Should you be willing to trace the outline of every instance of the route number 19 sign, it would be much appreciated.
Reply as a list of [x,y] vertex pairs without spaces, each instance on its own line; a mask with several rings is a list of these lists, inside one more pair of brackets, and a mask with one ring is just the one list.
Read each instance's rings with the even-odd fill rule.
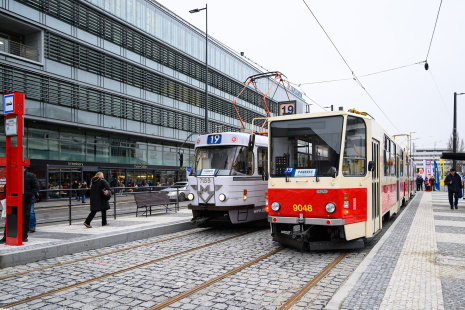
[[296,102],[295,100],[293,101],[287,101],[279,102],[279,114],[277,115],[282,116],[287,115],[296,114]]

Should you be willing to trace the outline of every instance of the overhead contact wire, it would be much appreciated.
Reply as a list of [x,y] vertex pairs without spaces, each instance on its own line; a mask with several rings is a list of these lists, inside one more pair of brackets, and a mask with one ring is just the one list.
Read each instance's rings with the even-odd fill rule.
[[363,85],[354,72],[348,63],[334,43],[324,28],[308,5],[305,0],[303,0],[303,1],[307,8],[321,28],[329,40],[340,56],[346,65],[347,67],[351,72],[354,79],[365,92],[373,102],[397,131],[400,131],[381,108],[368,91]]
[[426,62],[427,60],[429,55],[433,40],[435,32],[435,30],[437,25],[438,19],[440,12],[442,4],[442,0],[440,2],[440,3],[436,18],[435,23],[433,30],[432,36],[430,42],[428,50],[426,57]]

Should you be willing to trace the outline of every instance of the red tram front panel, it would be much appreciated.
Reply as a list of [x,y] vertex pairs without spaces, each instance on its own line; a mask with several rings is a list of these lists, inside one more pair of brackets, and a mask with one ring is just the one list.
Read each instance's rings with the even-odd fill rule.
[[[284,217],[299,217],[301,213],[304,218],[310,218],[345,219],[345,224],[367,221],[367,188],[331,189],[275,189],[269,188],[268,195],[269,206],[273,201],[278,201],[281,205],[280,210],[276,212],[268,207],[269,216]],[[336,211],[332,213],[328,213],[325,208],[326,204],[331,202],[336,204]],[[344,207],[344,199],[346,199],[346,204],[347,208]]]

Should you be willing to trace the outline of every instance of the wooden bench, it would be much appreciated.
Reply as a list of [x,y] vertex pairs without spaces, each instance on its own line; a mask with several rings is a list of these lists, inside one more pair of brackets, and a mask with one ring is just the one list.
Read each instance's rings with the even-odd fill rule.
[[135,193],[134,196],[137,208],[136,213],[136,218],[138,215],[138,208],[142,208],[146,210],[142,213],[143,216],[144,212],[147,218],[149,211],[152,215],[152,207],[157,207],[162,210],[165,209],[166,213],[171,210],[170,205],[175,204],[175,212],[176,210],[176,202],[170,202],[167,192],[143,192],[141,193]]

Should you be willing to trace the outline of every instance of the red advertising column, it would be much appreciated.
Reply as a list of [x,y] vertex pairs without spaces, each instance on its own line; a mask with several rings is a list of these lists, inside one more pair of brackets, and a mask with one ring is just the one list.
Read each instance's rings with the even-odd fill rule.
[[6,245],[22,245],[23,205],[23,192],[24,188],[23,175],[24,177],[23,168],[25,164],[23,158],[23,121],[25,97],[24,93],[15,92],[3,94],[3,105],[5,120],[6,150],[6,186],[7,190],[6,195],[7,212],[6,227]]

